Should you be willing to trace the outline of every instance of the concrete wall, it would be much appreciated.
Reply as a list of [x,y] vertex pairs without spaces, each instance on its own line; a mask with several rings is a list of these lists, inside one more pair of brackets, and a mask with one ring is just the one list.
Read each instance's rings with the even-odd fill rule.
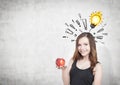
[[0,0],[0,85],[50,85],[48,84],[55,85],[62,85],[61,72],[60,70],[56,69],[55,62],[56,58],[61,57],[62,57],[66,59],[66,63],[68,63],[68,60],[72,57],[74,50],[74,42],[70,42],[67,38],[67,40],[62,38],[66,29],[65,22],[70,23],[72,19],[78,19],[78,13],[81,13],[81,16],[88,19],[88,29],[89,27],[89,16],[91,12],[98,11],[102,11],[104,19],[103,20],[103,24],[99,25],[98,28],[99,28],[105,23],[107,24],[104,31],[108,33],[108,36],[105,36],[104,40],[102,40],[106,43],[104,44],[97,43],[97,48],[99,59],[103,66],[103,85],[120,85],[120,81],[119,70],[120,70],[119,59],[120,51],[119,53],[120,47],[120,39],[119,35],[120,31],[119,27],[120,25],[120,15],[119,17],[120,11],[119,0],[98,0],[100,1],[94,0]]

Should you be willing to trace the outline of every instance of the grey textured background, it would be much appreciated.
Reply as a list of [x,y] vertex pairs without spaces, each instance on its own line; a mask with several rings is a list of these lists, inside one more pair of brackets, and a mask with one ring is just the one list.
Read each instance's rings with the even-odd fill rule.
[[[108,33],[108,36],[104,38],[104,40],[105,44],[97,44],[97,48],[99,59],[103,66],[103,76],[102,85],[120,85],[120,75],[119,71],[120,71],[119,59],[120,51],[119,53],[120,47],[120,35],[119,37],[120,29],[120,9],[119,0],[0,0],[0,85],[56,85],[62,85],[61,72],[60,70],[56,69],[55,65],[55,61],[57,57],[62,57],[66,59],[66,65],[68,61],[71,58],[74,51],[74,42],[72,43],[68,40],[61,39],[64,34],[65,28],[66,28],[64,24],[66,22],[70,22],[72,18],[73,19],[77,18],[78,13],[81,13],[82,17],[89,18],[90,13],[94,11],[102,11],[104,19],[103,18],[103,23],[107,23],[107,24],[104,31]],[[100,27],[99,25],[98,28]]]

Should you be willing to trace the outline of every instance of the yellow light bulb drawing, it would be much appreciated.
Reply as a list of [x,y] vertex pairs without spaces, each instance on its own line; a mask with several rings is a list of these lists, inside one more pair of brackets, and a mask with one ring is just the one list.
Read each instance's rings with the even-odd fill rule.
[[102,13],[100,12],[93,12],[90,17],[90,24],[91,28],[93,28],[98,25],[102,22]]

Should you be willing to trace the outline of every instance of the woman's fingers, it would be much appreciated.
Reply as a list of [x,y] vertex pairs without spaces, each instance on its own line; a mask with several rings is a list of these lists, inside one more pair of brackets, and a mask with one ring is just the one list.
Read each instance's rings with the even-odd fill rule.
[[56,66],[56,68],[61,69],[63,70],[67,68],[67,66],[58,66],[60,67]]

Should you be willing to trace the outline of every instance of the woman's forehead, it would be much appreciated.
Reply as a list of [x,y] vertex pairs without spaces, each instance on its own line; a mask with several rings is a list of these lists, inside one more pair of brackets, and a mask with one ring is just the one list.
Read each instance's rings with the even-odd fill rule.
[[83,37],[79,39],[78,42],[79,43],[85,43],[83,42],[88,43],[89,43],[89,41],[87,37]]

